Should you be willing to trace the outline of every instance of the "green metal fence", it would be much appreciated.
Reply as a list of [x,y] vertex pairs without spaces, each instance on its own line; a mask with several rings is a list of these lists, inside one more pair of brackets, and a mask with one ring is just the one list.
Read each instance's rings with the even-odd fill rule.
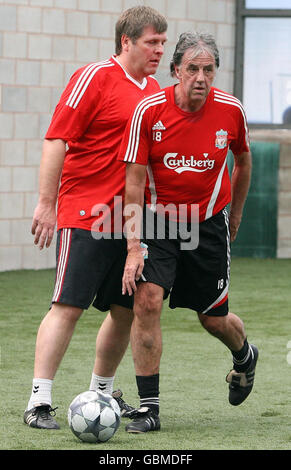
[[[272,258],[276,257],[277,247],[277,224],[278,202],[278,175],[280,148],[280,144],[271,142],[255,142],[251,144],[251,149],[253,161],[252,177],[251,184],[244,210],[243,218],[236,241],[232,244],[231,251],[232,255],[246,257]],[[233,157],[230,151],[228,158],[228,168],[229,166],[230,175],[233,167]]]

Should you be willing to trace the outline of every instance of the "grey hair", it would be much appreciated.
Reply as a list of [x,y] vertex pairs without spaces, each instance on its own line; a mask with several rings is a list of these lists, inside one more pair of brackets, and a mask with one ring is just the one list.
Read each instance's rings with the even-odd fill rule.
[[179,66],[185,53],[189,49],[195,49],[194,57],[205,51],[214,56],[215,62],[216,67],[218,68],[220,63],[219,56],[219,52],[214,38],[211,34],[207,33],[190,32],[186,32],[181,34],[177,43],[170,66],[170,71],[172,76],[175,76],[175,66]]

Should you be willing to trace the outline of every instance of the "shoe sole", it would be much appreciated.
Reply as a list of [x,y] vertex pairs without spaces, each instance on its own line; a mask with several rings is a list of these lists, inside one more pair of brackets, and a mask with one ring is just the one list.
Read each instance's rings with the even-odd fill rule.
[[145,433],[145,432],[134,430],[125,430],[129,433],[136,434],[141,434]]
[[58,430],[61,428],[59,427],[52,427],[54,428],[47,427],[43,427],[32,424],[30,424],[25,421],[24,420],[24,424],[25,424],[30,427],[35,429],[48,430]]
[[155,429],[149,429],[145,431],[142,431],[135,428],[136,429],[132,428],[132,430],[129,426],[131,425],[127,425],[125,429],[127,433],[143,434],[149,432],[155,431],[159,431],[161,427],[159,424],[159,426],[154,428]]
[[161,428],[157,428],[155,429],[151,429],[147,431],[131,430],[126,430],[126,432],[134,434],[143,434],[149,432],[155,431],[159,431],[160,429]]

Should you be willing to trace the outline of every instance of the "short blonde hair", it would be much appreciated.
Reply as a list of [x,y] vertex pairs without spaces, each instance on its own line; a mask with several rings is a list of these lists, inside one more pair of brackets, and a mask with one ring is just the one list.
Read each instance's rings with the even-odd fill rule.
[[156,33],[160,34],[166,31],[168,26],[165,17],[154,9],[146,6],[137,6],[127,10],[121,15],[116,24],[115,29],[115,51],[118,56],[122,51],[121,39],[124,34],[129,37],[134,44],[138,38],[142,36],[144,28],[148,26],[152,26]]

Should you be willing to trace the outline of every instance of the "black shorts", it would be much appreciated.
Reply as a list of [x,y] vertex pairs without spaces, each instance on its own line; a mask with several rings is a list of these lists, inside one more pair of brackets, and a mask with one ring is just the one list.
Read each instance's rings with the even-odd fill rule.
[[177,307],[192,309],[199,313],[216,316],[228,315],[228,293],[230,269],[230,242],[227,211],[225,209],[214,216],[199,224],[199,241],[197,249],[187,250],[181,250],[181,241],[178,236],[174,239],[143,239],[148,246],[148,259],[146,260],[141,280],[159,285],[164,288],[164,299],[170,295],[169,306],[173,309]]
[[[127,254],[126,243],[126,239],[94,239],[90,231],[81,229],[72,228],[66,228],[58,231],[57,244],[57,266],[55,287],[52,299],[52,303],[58,302],[70,305],[84,309],[88,309],[93,302],[94,307],[102,311],[106,311],[110,309],[111,304],[116,304],[128,308],[132,308],[133,300],[129,295],[122,295],[122,275]],[[110,305],[106,300],[110,298]],[[110,291],[110,297],[108,294],[108,288]]]

